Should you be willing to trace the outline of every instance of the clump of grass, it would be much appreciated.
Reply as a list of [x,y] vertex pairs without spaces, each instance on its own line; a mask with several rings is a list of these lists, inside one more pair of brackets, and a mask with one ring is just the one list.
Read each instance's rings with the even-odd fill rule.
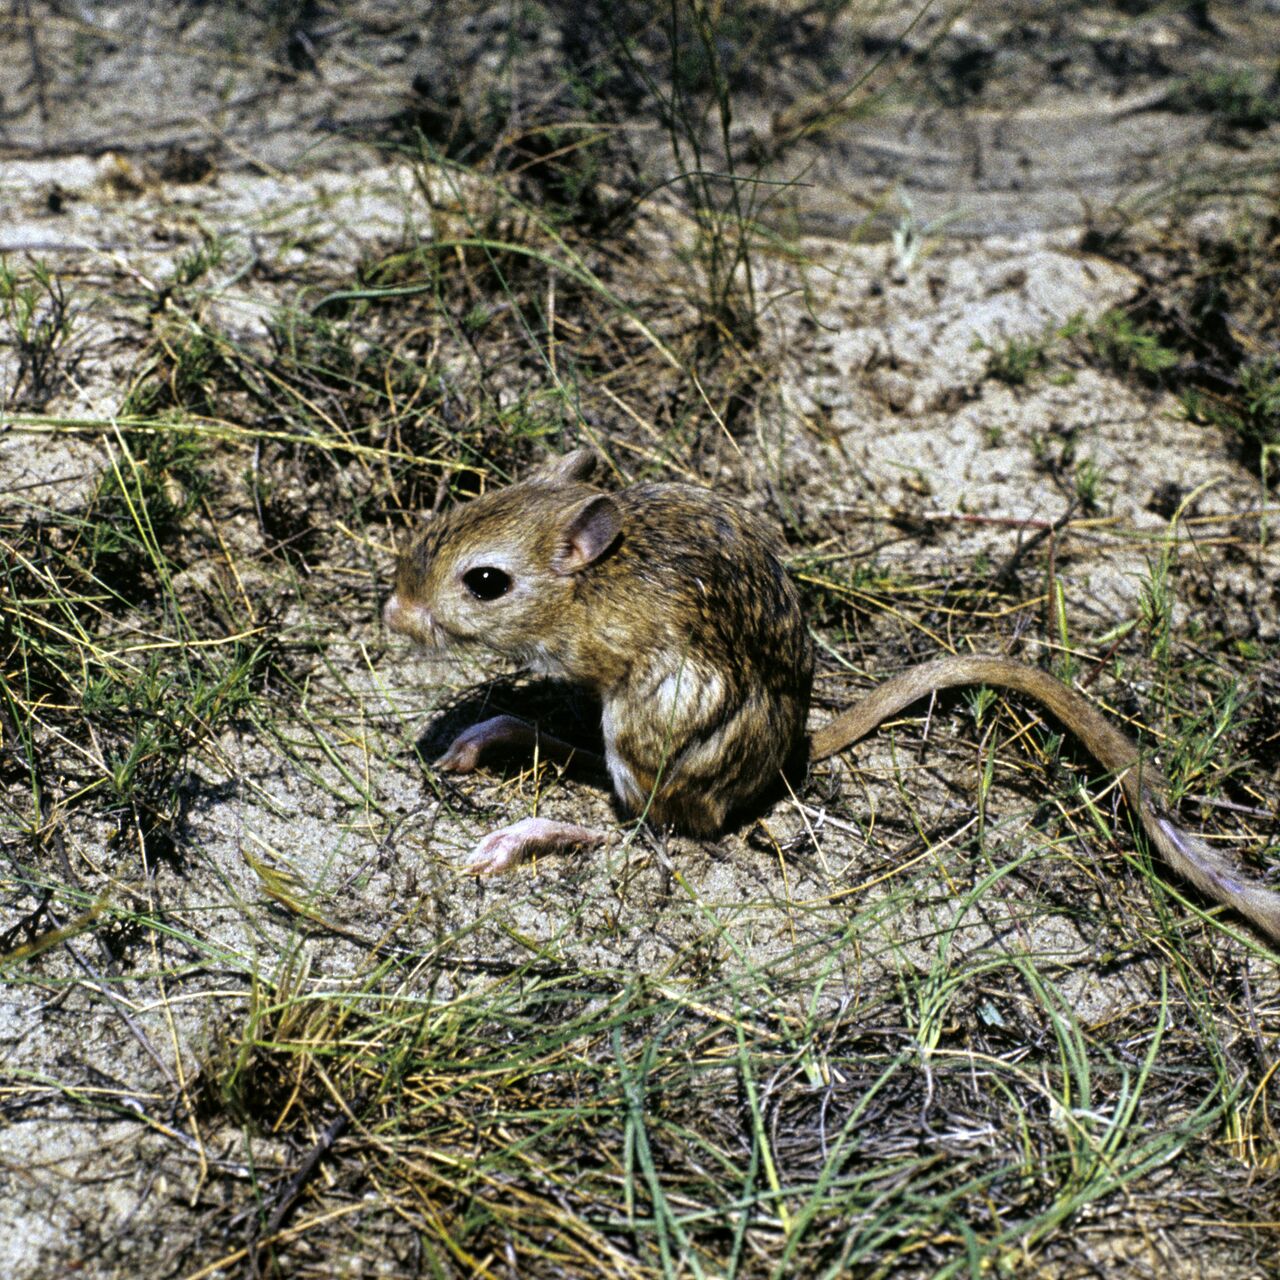
[[166,411],[176,409],[196,416],[217,416],[232,371],[225,361],[225,348],[220,347],[213,337],[197,325],[187,330],[162,339],[150,362],[139,371],[122,400],[120,410],[124,417],[139,419],[159,417]]
[[1252,68],[1229,68],[1201,72],[1187,79],[1172,92],[1168,101],[1173,110],[1190,113],[1207,113],[1223,126],[1253,130],[1261,130],[1280,120],[1280,81],[1275,77],[1264,84]]
[[1136,374],[1146,379],[1155,381],[1175,367],[1179,358],[1177,352],[1162,342],[1160,336],[1120,309],[1110,309],[1084,329],[1085,338],[1099,358],[1118,371]]
[[[200,1079],[202,1112],[211,1119],[231,1108],[253,1132],[296,1136],[301,1149],[289,1166],[260,1182],[259,1246],[287,1270],[299,1245],[278,1230],[298,1200],[313,1214],[373,1183],[380,1191],[341,1233],[349,1250],[385,1217],[411,1223],[428,1266],[447,1275],[454,1265],[498,1254],[521,1274],[839,1274],[906,1263],[942,1275],[1001,1268],[1030,1249],[1067,1243],[1066,1223],[1125,1188],[1142,1201],[1157,1193],[1146,1177],[1220,1124],[1232,1092],[1213,1076],[1168,1125],[1139,1122],[1149,1096],[1164,1085],[1161,1057],[1175,1015],[1165,979],[1152,1002],[1115,1013],[1104,1038],[1078,1016],[1065,989],[1031,956],[965,955],[963,929],[991,887],[1019,873],[1021,858],[981,876],[919,965],[898,957],[896,993],[852,1019],[822,994],[831,955],[853,935],[864,938],[863,964],[894,964],[893,944],[881,948],[857,920],[776,955],[767,969],[708,974],[693,986],[667,991],[616,968],[565,973],[532,955],[441,999],[415,957],[383,957],[342,989],[312,979],[295,951],[273,979],[257,979],[241,1013],[214,1031]],[[984,1142],[966,1141],[981,1115]],[[732,938],[737,928],[727,917],[716,932]]]
[[[1043,375],[1059,385],[1071,381],[1075,374],[1066,365],[1072,350],[1122,373],[1132,374],[1151,384],[1159,384],[1179,364],[1179,354],[1156,329],[1122,309],[1110,308],[1092,322],[1078,314],[1061,325],[1051,326],[1037,336],[1009,339],[989,349],[986,376],[1013,386],[1023,386]],[[980,338],[974,345],[988,347]]]
[[1171,583],[1172,561],[1167,549],[1163,549],[1156,557],[1149,561],[1147,576],[1142,580],[1139,596],[1139,615],[1153,658],[1160,669],[1167,671],[1171,655],[1173,608],[1174,600]]
[[508,25],[499,58],[514,70],[511,84],[451,66],[436,67],[434,74],[420,73],[412,79],[413,99],[393,123],[392,137],[410,150],[469,173],[499,175],[507,188],[538,208],[548,223],[598,234],[627,220],[642,190],[625,129],[618,129],[623,107],[633,99],[626,77],[618,74],[602,34],[629,17],[624,6],[559,26],[565,58],[560,81],[533,94],[522,93],[520,66],[530,53],[529,42],[542,43],[542,25],[556,21],[535,5],[529,12],[540,17]]
[[185,429],[179,421],[160,417],[149,431],[133,433],[133,445],[122,435],[121,446],[97,482],[82,523],[87,571],[121,598],[136,603],[141,593],[155,590],[173,570],[163,549],[178,535],[183,522],[207,494],[213,482],[207,470],[208,450],[204,441]]
[[620,6],[611,17],[613,52],[644,91],[650,111],[664,126],[677,174],[674,184],[693,223],[687,259],[700,276],[701,356],[709,362],[726,353],[749,351],[759,342],[759,307],[753,252],[767,237],[758,224],[763,209],[785,191],[785,185],[762,177],[763,167],[744,167],[743,149],[733,136],[737,91],[750,82],[753,59],[767,48],[774,28],[781,32],[786,19],[763,6],[749,5],[740,9],[693,0],[668,0],[658,18],[646,7]]
[[986,349],[989,353],[984,375],[1011,386],[1024,386],[1043,376],[1055,385],[1067,385],[1074,379],[1075,373],[1068,363],[1068,340],[1076,338],[1085,326],[1084,317],[1077,315],[1060,325],[1051,325],[1033,336],[1008,338],[994,346],[980,338],[975,338],[974,349]]
[[1023,386],[1049,366],[1049,348],[1052,336],[1041,338],[1023,339],[1009,338],[1001,345],[991,349],[986,368],[986,376],[1013,386]]
[[1103,473],[1095,458],[1089,457],[1079,462],[1076,467],[1074,479],[1075,492],[1085,510],[1092,512],[1099,507],[1100,495]]
[[1280,218],[1275,211],[1275,190],[1263,201],[1246,202],[1222,231],[1188,233],[1178,218],[1144,240],[1136,236],[1114,243],[1109,250],[1144,278],[1143,289],[1128,308],[1108,314],[1086,334],[1096,354],[1114,366],[1176,393],[1192,420],[1217,426],[1235,435],[1246,458],[1261,459],[1280,442],[1280,333]]
[[224,237],[205,233],[199,244],[178,259],[174,269],[171,288],[185,288],[197,282],[222,263],[228,247]]
[[74,367],[77,308],[68,295],[65,282],[40,261],[31,261],[25,270],[13,266],[7,258],[0,256],[0,342],[11,346],[16,355],[16,366],[9,387],[0,388],[0,405],[40,410],[57,392]]
[[1180,396],[1189,416],[1195,421],[1213,424],[1235,433],[1249,446],[1260,450],[1280,447],[1280,357],[1268,355],[1247,360],[1237,370],[1234,386],[1209,389],[1188,386]]
[[[11,713],[24,727],[29,789],[25,823],[37,830],[53,805],[65,812],[90,804],[105,812],[130,810],[144,835],[176,822],[189,753],[248,706],[265,647],[237,634],[236,620],[183,596],[175,584],[189,536],[180,527],[208,479],[199,466],[200,450],[179,435],[155,431],[136,437],[137,455],[124,443],[83,510],[65,510],[37,521],[18,518],[1,525],[8,600],[0,630],[0,660],[4,665]],[[154,611],[152,644],[132,643],[132,628]],[[68,756],[59,749],[66,741],[78,744]]]
[[299,1119],[328,1100],[324,1092],[310,1091],[320,1082],[317,1073],[306,1071],[310,1055],[330,1058],[343,1021],[340,1003],[313,999],[309,989],[311,964],[305,950],[297,945],[286,951],[273,975],[251,974],[242,1015],[210,1024],[203,1050],[196,1101],[201,1113],[209,1117],[228,1116],[253,1133],[272,1132],[293,1113]]
[[1243,410],[1237,430],[1248,439],[1258,444],[1273,445],[1280,444],[1280,356],[1270,355],[1247,361],[1239,370],[1240,396]]
[[103,783],[108,804],[130,806],[167,822],[177,818],[185,765],[191,748],[254,704],[252,681],[258,656],[251,645],[233,646],[226,661],[194,662],[152,657],[131,669],[102,669],[85,684],[79,710],[107,746],[103,752]]

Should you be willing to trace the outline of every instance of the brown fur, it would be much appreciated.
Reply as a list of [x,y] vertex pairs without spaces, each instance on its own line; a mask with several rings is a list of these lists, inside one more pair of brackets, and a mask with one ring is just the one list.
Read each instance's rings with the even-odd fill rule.
[[[802,739],[812,674],[812,654],[796,591],[775,553],[773,534],[750,513],[703,488],[665,484],[636,485],[606,498],[616,512],[621,534],[600,555],[572,573],[556,572],[569,516],[600,493],[585,482],[588,459],[573,453],[556,468],[453,509],[429,528],[400,562],[391,624],[430,643],[478,643],[532,667],[582,683],[601,697],[608,764],[622,807],[693,835],[711,836],[776,777]],[[475,601],[459,581],[467,569],[481,562],[499,566],[516,578],[511,592],[497,601]]]

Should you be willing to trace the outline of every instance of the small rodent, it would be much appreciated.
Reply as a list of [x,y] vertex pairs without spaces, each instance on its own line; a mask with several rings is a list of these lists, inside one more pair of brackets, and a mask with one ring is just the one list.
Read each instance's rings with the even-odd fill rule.
[[[581,683],[600,698],[606,765],[621,809],[692,836],[712,836],[771,792],[780,776],[840,752],[898,711],[941,688],[979,684],[1014,690],[1044,705],[1120,782],[1151,841],[1174,870],[1212,899],[1231,907],[1280,941],[1280,894],[1254,882],[1201,839],[1177,827],[1167,812],[1165,780],[1131,740],[1076,692],[1036,667],[1000,657],[949,656],[918,665],[876,687],[868,696],[805,738],[814,659],[797,592],[778,558],[775,535],[753,514],[703,487],[649,482],[606,493],[590,483],[598,458],[587,449],[558,458],[521,482],[485,494],[436,518],[400,559],[385,625],[435,648],[475,643],[541,672]],[[476,872],[505,871],[530,852],[593,843],[604,837],[583,827],[531,818],[485,838],[471,857]],[[566,755],[573,749],[505,715],[465,730],[437,766],[467,772],[490,745],[538,743],[544,755]]]

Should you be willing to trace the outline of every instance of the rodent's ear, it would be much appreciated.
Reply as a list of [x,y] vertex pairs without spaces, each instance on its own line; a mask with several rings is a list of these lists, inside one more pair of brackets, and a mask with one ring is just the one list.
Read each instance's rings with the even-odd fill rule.
[[559,547],[552,562],[552,568],[558,574],[567,575],[577,572],[600,559],[613,545],[622,531],[621,513],[614,499],[608,494],[598,494],[585,499],[567,510]]
[[599,455],[593,450],[586,447],[572,451],[558,458],[552,459],[540,467],[531,475],[530,479],[540,483],[565,483],[590,480],[596,471],[599,461]]

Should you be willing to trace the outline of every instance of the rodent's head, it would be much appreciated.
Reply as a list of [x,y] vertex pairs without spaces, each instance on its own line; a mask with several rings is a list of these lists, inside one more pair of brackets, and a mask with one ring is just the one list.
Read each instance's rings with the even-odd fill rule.
[[614,499],[585,482],[597,465],[594,453],[580,449],[561,458],[523,482],[481,496],[438,517],[399,560],[393,593],[382,614],[387,627],[433,647],[474,642],[519,660],[554,669],[557,655],[547,645],[567,621],[577,575],[609,554],[621,532],[621,513]]

